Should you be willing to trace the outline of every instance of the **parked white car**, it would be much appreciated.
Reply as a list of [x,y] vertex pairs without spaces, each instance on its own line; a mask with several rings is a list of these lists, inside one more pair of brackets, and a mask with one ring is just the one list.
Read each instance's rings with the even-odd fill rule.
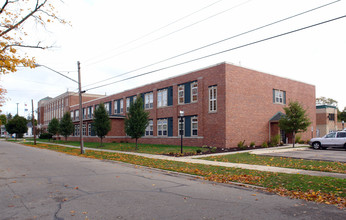
[[337,132],[332,132],[328,134],[323,137],[319,138],[313,138],[309,141],[309,145],[311,145],[313,149],[325,149],[329,147],[338,147],[345,148],[346,151],[346,131],[339,131]]

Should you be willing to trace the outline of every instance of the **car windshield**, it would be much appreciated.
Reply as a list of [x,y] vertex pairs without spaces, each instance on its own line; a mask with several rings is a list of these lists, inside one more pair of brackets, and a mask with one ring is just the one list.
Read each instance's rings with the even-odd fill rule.
[[333,133],[329,133],[329,134],[324,137],[326,138],[334,138],[336,133],[334,131]]

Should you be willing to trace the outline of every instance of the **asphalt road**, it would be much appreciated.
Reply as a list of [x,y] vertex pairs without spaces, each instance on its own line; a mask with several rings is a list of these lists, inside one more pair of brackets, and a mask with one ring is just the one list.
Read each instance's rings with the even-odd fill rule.
[[346,152],[344,148],[329,148],[326,150],[315,150],[311,148],[306,148],[305,150],[301,151],[294,151],[282,152],[280,153],[278,152],[261,154],[264,155],[273,156],[288,157],[304,159],[318,160],[327,161],[333,161],[346,163]]
[[222,184],[217,184],[197,179],[187,175],[183,175],[121,163],[103,161],[72,156],[46,150],[22,146],[17,144],[0,141],[0,219],[152,219],[308,219],[344,219],[346,211],[340,210],[333,206],[290,199],[271,194],[261,192],[254,189]]

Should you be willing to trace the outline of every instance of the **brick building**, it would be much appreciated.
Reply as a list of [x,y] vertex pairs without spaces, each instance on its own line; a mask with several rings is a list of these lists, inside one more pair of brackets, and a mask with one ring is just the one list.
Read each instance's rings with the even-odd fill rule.
[[285,135],[278,127],[278,120],[284,113],[283,107],[287,106],[289,101],[299,101],[307,111],[309,117],[312,123],[307,132],[299,134],[304,141],[313,137],[316,129],[315,86],[292,80],[225,63],[216,65],[150,84],[104,97],[83,102],[83,113],[79,114],[79,105],[70,103],[71,116],[75,124],[75,133],[68,138],[72,140],[79,140],[79,118],[83,116],[83,126],[82,130],[85,141],[100,141],[93,131],[93,111],[100,103],[104,103],[110,117],[112,129],[103,140],[107,142],[133,141],[124,133],[124,120],[128,108],[139,94],[144,100],[144,107],[150,114],[150,120],[144,137],[139,140],[140,143],[167,144],[180,145],[180,138],[178,129],[179,121],[179,112],[184,110],[184,145],[197,146],[204,145],[229,148],[236,147],[239,142],[245,140],[245,145],[254,142],[258,145],[270,140],[272,136],[280,134],[283,141],[292,141],[289,135]]
[[[79,94],[74,92],[66,92],[54,98],[48,97],[46,97],[42,99],[38,102],[38,107],[37,111],[38,117],[37,122],[38,120],[38,128],[42,128],[42,129],[46,130],[50,121],[54,118],[56,118],[59,120],[62,118],[64,113],[70,111],[70,106],[75,105],[79,103]],[[103,95],[91,94],[85,94],[84,93],[82,101],[87,101],[98,98],[103,97],[105,97]]]
[[341,126],[338,126],[337,113],[337,108],[336,106],[328,105],[317,105],[316,108],[316,130],[317,128],[316,135],[317,137],[321,137],[333,131],[341,130]]

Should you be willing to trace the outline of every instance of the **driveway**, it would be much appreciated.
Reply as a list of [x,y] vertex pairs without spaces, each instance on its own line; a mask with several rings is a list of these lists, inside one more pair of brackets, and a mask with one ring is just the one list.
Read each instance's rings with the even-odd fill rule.
[[297,151],[293,150],[293,151],[280,152],[262,153],[264,154],[259,153],[257,154],[272,156],[287,157],[305,159],[318,160],[329,161],[333,161],[346,163],[346,151],[343,149],[339,148],[329,148],[326,150],[314,150],[311,148],[305,148],[307,149]]

